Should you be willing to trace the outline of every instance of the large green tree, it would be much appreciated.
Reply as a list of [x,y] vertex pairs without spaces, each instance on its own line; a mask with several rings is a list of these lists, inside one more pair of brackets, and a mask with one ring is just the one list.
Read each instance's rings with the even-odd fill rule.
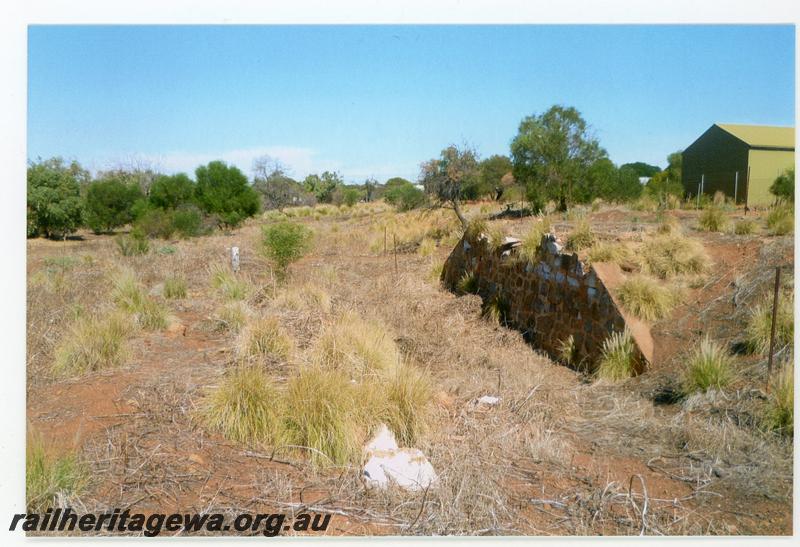
[[134,218],[133,207],[137,200],[142,199],[143,195],[138,185],[134,183],[127,183],[116,177],[112,176],[95,181],[88,186],[85,199],[86,215],[86,223],[96,234],[109,231],[132,222]]
[[[506,175],[512,172],[513,165],[510,159],[504,155],[493,155],[480,162],[480,174],[478,178],[480,182],[479,187],[481,193],[479,197],[489,194],[492,194],[495,200],[500,200],[504,191],[508,186],[503,182]],[[509,181],[508,177],[506,177],[505,181]]]
[[477,154],[472,148],[465,146],[461,148],[452,145],[441,151],[439,157],[422,163],[419,179],[426,193],[434,198],[439,205],[452,208],[465,231],[469,224],[461,209],[461,201],[464,187],[473,183],[479,174]]
[[229,166],[221,161],[212,161],[208,165],[197,167],[195,174],[196,179],[195,196],[198,205],[204,212],[216,215],[219,220],[219,224],[224,227],[235,227],[245,219],[254,215],[259,211],[259,195],[249,184],[246,176],[236,166]]
[[318,201],[324,203],[330,203],[337,188],[345,182],[337,172],[324,171],[322,175],[312,174],[306,177],[302,183],[306,191],[314,194]]
[[90,181],[89,173],[76,162],[66,164],[62,158],[52,158],[29,163],[27,171],[27,233],[29,237],[40,235],[48,237],[64,237],[76,231],[83,221],[83,202],[80,191],[81,184]]
[[670,194],[679,197],[683,197],[684,191],[682,183],[682,152],[678,151],[668,155],[667,159],[668,163],[668,167],[652,176],[645,186],[645,193],[661,202],[665,201]]
[[573,194],[575,189],[586,177],[591,166],[607,154],[590,132],[586,122],[575,108],[556,105],[544,113],[524,118],[520,124],[518,132],[511,145],[513,175],[516,180],[526,185],[529,201],[536,206],[541,206],[545,200],[552,199],[558,202],[560,209],[565,210],[574,200]]
[[620,166],[620,169],[626,168],[630,168],[635,172],[638,177],[651,177],[660,172],[661,168],[657,166],[648,164],[643,162],[634,162],[630,163],[627,163]]
[[148,199],[153,206],[164,209],[175,209],[183,205],[191,203],[194,199],[195,185],[188,175],[181,173],[173,175],[161,175],[156,177],[150,188]]

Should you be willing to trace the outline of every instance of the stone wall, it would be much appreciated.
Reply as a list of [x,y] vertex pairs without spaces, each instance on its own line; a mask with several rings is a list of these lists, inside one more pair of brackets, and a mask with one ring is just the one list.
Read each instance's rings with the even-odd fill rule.
[[561,343],[572,334],[577,355],[574,362],[582,362],[587,369],[593,370],[602,352],[603,343],[611,333],[623,331],[629,322],[635,322],[633,333],[639,372],[643,369],[647,360],[649,329],[643,334],[641,322],[634,320],[623,313],[595,269],[585,266],[574,253],[565,253],[555,235],[544,234],[535,260],[529,261],[519,255],[519,240],[507,237],[505,244],[493,250],[484,234],[471,239],[465,235],[452,252],[445,263],[442,274],[442,281],[450,290],[456,290],[460,279],[467,273],[472,273],[477,281],[477,291],[486,303],[498,298],[505,310],[507,324],[522,331],[526,338],[532,345],[558,358]]

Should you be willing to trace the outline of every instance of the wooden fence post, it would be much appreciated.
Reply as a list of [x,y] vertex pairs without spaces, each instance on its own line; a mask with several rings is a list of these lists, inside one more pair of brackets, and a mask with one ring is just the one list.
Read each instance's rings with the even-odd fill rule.
[[780,282],[781,271],[781,267],[777,265],[775,276],[774,295],[772,311],[771,326],[769,350],[767,371],[766,392],[769,393],[772,368],[777,319],[778,306]]

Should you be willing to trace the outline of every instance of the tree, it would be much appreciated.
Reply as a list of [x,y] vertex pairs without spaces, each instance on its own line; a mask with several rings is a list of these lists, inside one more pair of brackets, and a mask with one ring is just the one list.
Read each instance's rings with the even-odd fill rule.
[[648,178],[653,176],[661,171],[660,167],[652,165],[642,162],[625,163],[619,167],[621,169],[626,168],[630,168],[636,173],[637,177],[648,177]]
[[342,191],[342,202],[349,207],[353,206],[360,200],[362,195],[361,191],[356,188],[352,187],[348,187]]
[[611,201],[625,201],[638,198],[642,191],[642,186],[636,171],[627,166],[617,168],[609,158],[601,158],[590,167],[584,184],[579,185],[576,195],[577,201],[588,202],[598,197]]
[[264,209],[277,209],[282,211],[284,207],[298,204],[304,201],[304,190],[302,186],[288,175],[288,170],[282,163],[265,155],[255,160],[253,169],[254,175],[253,187],[261,196]]
[[512,173],[513,165],[510,159],[504,155],[494,155],[480,162],[480,187],[483,191],[482,195],[492,193],[495,200],[499,201],[504,191],[507,187],[503,182],[505,175]]
[[310,229],[301,224],[287,221],[277,222],[263,227],[263,250],[267,257],[275,264],[277,273],[280,279],[285,278],[288,266],[305,254],[309,248],[313,234]]
[[465,231],[468,227],[469,223],[461,210],[460,203],[464,185],[473,181],[478,175],[478,163],[476,151],[466,146],[460,148],[452,145],[441,151],[439,158],[432,159],[422,164],[419,179],[426,192],[437,200],[440,206],[448,206],[453,209]]
[[320,202],[325,203],[330,203],[334,192],[338,186],[342,185],[343,181],[338,173],[326,171],[321,176],[314,174],[307,176],[303,183],[305,190],[315,195],[316,199]]
[[85,202],[86,220],[87,225],[96,233],[107,232],[132,222],[134,218],[133,207],[137,200],[142,199],[143,195],[138,185],[134,183],[126,183],[114,176],[98,180],[90,184],[87,190]]
[[513,175],[516,180],[526,185],[529,201],[540,207],[545,199],[553,199],[558,202],[561,210],[565,210],[573,201],[573,190],[587,175],[589,169],[594,163],[607,155],[594,137],[590,135],[587,124],[575,108],[556,105],[543,114],[525,117],[520,124],[518,132],[511,145]]
[[780,200],[793,204],[794,202],[794,186],[795,172],[794,168],[789,168],[776,178],[770,188],[770,192]]
[[678,151],[667,155],[668,165],[666,169],[655,174],[650,179],[645,186],[644,190],[646,194],[660,202],[664,202],[669,194],[681,198],[684,194],[684,190],[682,182],[682,152]]
[[196,178],[195,197],[198,205],[204,212],[217,215],[220,225],[226,227],[235,227],[245,219],[254,215],[259,211],[259,195],[248,183],[246,176],[236,166],[229,166],[221,161],[212,161],[208,165],[198,167],[195,172]]
[[364,183],[363,187],[364,193],[364,198],[366,202],[370,202],[373,200],[378,185],[377,181],[373,178],[368,178]]
[[191,203],[194,196],[195,186],[193,181],[185,173],[180,173],[175,175],[158,175],[150,187],[149,201],[153,206],[165,209],[176,209],[182,205]]
[[83,201],[80,195],[80,183],[89,179],[88,173],[76,161],[66,165],[62,158],[53,158],[29,163],[27,171],[27,233],[29,237],[44,235],[49,238],[64,237],[73,232],[83,223]]
[[400,179],[402,183],[396,182],[384,192],[384,200],[395,207],[400,211],[406,211],[418,208],[425,204],[425,193],[410,182],[404,179]]

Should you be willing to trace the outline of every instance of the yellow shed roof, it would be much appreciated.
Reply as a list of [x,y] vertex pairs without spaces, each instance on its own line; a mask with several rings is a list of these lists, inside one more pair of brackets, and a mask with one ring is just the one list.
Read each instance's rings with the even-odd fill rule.
[[786,148],[795,148],[795,131],[794,127],[734,124],[716,124],[717,126],[753,147]]

